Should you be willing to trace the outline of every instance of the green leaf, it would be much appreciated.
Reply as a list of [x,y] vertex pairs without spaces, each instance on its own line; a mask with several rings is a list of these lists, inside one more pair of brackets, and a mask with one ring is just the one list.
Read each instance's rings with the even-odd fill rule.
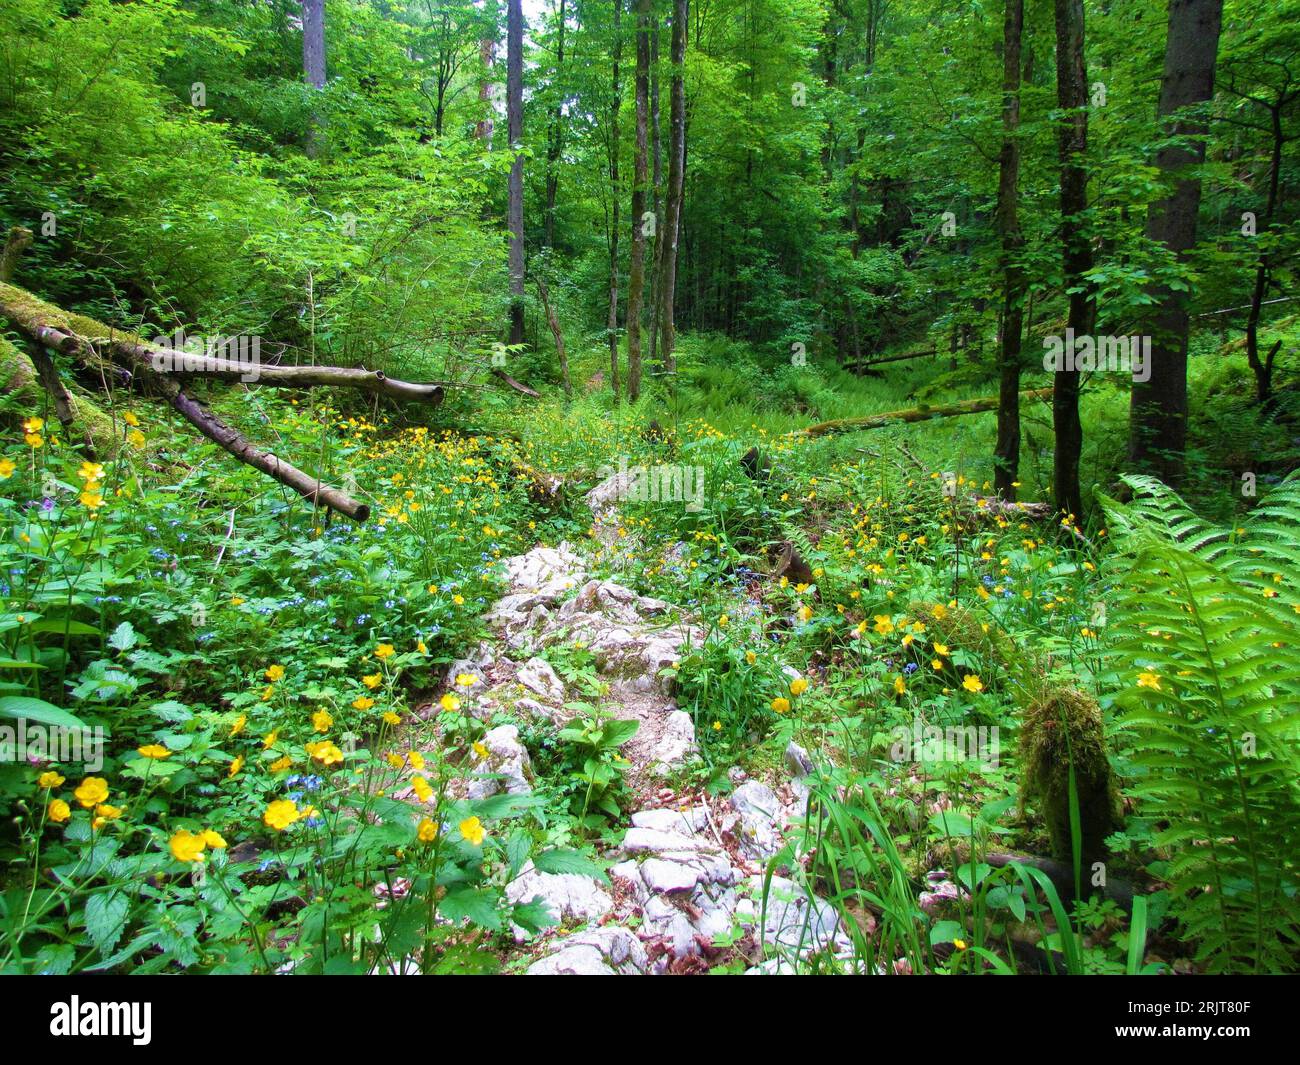
[[604,869],[581,852],[571,849],[558,848],[538,853],[533,860],[535,868],[543,872],[555,874],[576,874],[589,876],[603,883],[608,882]]
[[492,930],[499,930],[503,923],[497,908],[499,894],[496,890],[477,888],[460,888],[451,891],[445,896],[439,907],[439,914],[453,920],[466,919],[479,926]]
[[85,909],[85,918],[87,933],[102,956],[107,956],[115,947],[125,929],[129,906],[129,900],[125,894],[117,891],[95,893],[88,899]]
[[5,696],[0,699],[0,716],[31,721],[46,725],[70,729],[84,730],[89,727],[74,715],[41,699],[25,696]]

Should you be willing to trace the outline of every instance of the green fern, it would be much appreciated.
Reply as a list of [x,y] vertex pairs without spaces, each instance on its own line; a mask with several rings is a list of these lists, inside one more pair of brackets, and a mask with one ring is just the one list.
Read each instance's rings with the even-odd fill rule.
[[1177,915],[1198,946],[1198,959],[1213,971],[1293,972],[1300,963],[1300,620],[1300,477],[1292,476],[1265,499],[1239,528],[1220,528],[1197,517],[1162,483],[1137,476],[1126,478],[1137,497],[1128,507],[1104,500],[1122,560],[1114,622],[1117,638],[1113,651],[1121,691],[1115,736],[1137,775],[1129,791],[1164,828],[1155,841],[1170,857],[1164,873],[1177,895]]

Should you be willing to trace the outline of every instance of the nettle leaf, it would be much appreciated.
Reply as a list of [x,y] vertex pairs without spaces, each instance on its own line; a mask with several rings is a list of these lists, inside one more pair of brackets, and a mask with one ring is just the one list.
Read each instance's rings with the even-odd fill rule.
[[440,914],[452,920],[467,919],[477,925],[492,930],[498,930],[504,925],[497,907],[500,896],[496,890],[479,888],[459,888],[451,891],[445,896],[439,907]]
[[603,883],[608,882],[604,869],[581,852],[570,849],[557,848],[534,855],[534,867],[543,872],[557,874],[575,874],[588,876]]
[[102,956],[107,956],[115,947],[124,932],[129,911],[129,900],[125,894],[115,891],[93,894],[86,903],[85,920],[87,933]]
[[531,933],[538,933],[544,928],[558,925],[558,921],[540,897],[536,897],[525,903],[515,904],[511,914],[511,919],[513,923]]
[[25,720],[56,727],[80,730],[88,728],[86,724],[74,715],[41,699],[25,696],[6,696],[0,699],[0,717]]
[[131,623],[124,621],[118,625],[108,640],[109,646],[124,653],[134,648],[138,644],[139,639]]

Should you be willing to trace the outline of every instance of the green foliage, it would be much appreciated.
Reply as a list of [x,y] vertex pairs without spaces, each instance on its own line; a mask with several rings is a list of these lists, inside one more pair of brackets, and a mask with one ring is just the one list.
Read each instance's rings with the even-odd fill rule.
[[1122,629],[1111,651],[1121,691],[1116,737],[1132,765],[1132,791],[1148,814],[1164,822],[1154,842],[1169,854],[1162,872],[1175,891],[1175,913],[1198,946],[1198,957],[1214,970],[1288,971],[1294,968],[1300,923],[1295,854],[1276,841],[1295,838],[1300,828],[1299,720],[1300,686],[1295,589],[1300,579],[1297,532],[1300,527],[1300,480],[1289,478],[1235,528],[1215,526],[1194,516],[1173,492],[1153,480],[1131,477],[1136,499],[1130,506],[1107,503],[1125,555],[1116,572],[1116,621]]

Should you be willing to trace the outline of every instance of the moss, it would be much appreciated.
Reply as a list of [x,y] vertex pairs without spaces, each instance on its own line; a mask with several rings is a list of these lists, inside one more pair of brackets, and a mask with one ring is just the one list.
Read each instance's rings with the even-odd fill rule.
[[1022,766],[1022,801],[1031,800],[1041,813],[1050,836],[1054,858],[1068,864],[1073,862],[1069,791],[1070,769],[1073,764],[1078,798],[1085,883],[1090,865],[1106,856],[1105,838],[1120,827],[1118,794],[1105,743],[1102,712],[1095,698],[1073,687],[1045,685],[1023,711],[1020,739]]
[[1006,671],[1013,672],[1021,657],[1013,640],[994,624],[987,623],[978,611],[963,606],[951,607],[944,604],[917,601],[908,604],[908,614],[922,621],[930,632],[931,636],[941,642],[979,655],[981,659]]

